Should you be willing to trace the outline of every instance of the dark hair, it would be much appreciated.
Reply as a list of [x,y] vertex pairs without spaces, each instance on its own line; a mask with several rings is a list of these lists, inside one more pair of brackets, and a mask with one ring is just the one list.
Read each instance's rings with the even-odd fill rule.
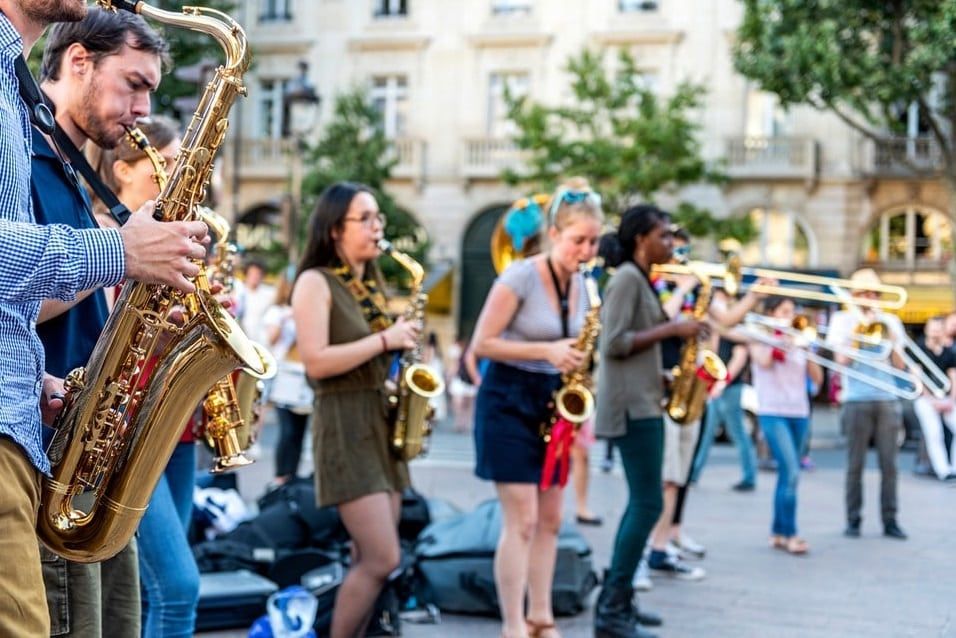
[[163,37],[149,26],[141,16],[125,11],[112,11],[91,7],[83,20],[76,22],[63,22],[54,24],[48,32],[41,65],[40,75],[41,81],[51,80],[55,81],[59,80],[60,68],[65,51],[74,43],[81,45],[92,54],[94,64],[98,64],[101,59],[118,53],[125,44],[134,49],[159,55],[164,68],[170,65],[169,46]]
[[255,259],[250,259],[244,263],[243,268],[243,273],[246,273],[253,268],[257,268],[263,273],[267,272],[266,266],[261,260]]
[[309,269],[336,265],[340,259],[335,249],[335,242],[332,235],[333,230],[342,228],[344,219],[355,196],[362,192],[375,196],[371,188],[362,184],[351,182],[338,182],[326,188],[321,194],[308,222],[308,237],[296,276]]
[[619,262],[606,264],[611,267],[617,266],[626,261],[633,261],[633,257],[638,238],[647,235],[660,223],[670,221],[670,215],[666,212],[651,204],[640,204],[629,208],[622,214],[616,237],[619,248]]
[[763,310],[765,314],[769,314],[775,311],[786,302],[794,303],[793,298],[782,296],[769,296],[763,302]]
[[599,239],[598,250],[598,256],[603,259],[606,267],[615,267],[619,265],[623,262],[623,251],[620,243],[618,240],[616,231],[612,231],[603,234]]
[[691,239],[689,232],[686,229],[678,227],[673,232],[673,237],[683,241],[689,243]]

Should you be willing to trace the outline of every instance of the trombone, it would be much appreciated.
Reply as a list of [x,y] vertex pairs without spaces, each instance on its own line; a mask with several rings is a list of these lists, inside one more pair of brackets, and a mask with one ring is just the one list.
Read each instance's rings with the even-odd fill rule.
[[871,319],[866,318],[859,307],[857,299],[853,298],[841,287],[834,287],[833,292],[842,298],[848,310],[857,317],[858,322],[854,337],[866,340],[880,340],[881,344],[889,343],[888,350],[897,353],[911,372],[930,393],[937,398],[945,398],[951,390],[951,383],[949,378],[904,330],[899,330],[899,334],[891,335],[893,329],[878,315]]
[[[818,286],[824,288],[839,288],[843,290],[878,292],[882,297],[878,299],[853,299],[854,303],[863,306],[890,310],[902,308],[907,301],[907,293],[904,287],[884,284],[861,284],[850,280],[761,268],[741,267],[738,257],[732,257],[726,264],[696,261],[690,261],[685,264],[656,264],[651,271],[669,277],[680,275],[699,275],[708,277],[732,295],[740,291],[751,291],[756,293],[832,303],[845,303],[845,297],[836,292],[827,292],[802,288],[797,286]],[[741,286],[741,278],[745,275],[760,279],[775,279],[778,284],[751,283]],[[784,286],[781,282],[791,282],[795,286]]]
[[[729,331],[731,335],[735,335],[789,352],[799,348],[806,351],[807,360],[840,374],[850,377],[905,400],[915,399],[922,394],[923,384],[919,377],[911,372],[893,367],[889,362],[877,360],[871,356],[861,356],[860,350],[825,343],[820,340],[814,328],[806,331],[797,327],[800,317],[791,325],[751,312],[746,317],[742,325]],[[849,358],[863,368],[844,365],[820,353],[819,350],[826,350]],[[773,331],[778,331],[783,334],[774,335]],[[873,372],[869,374],[864,369],[868,369]],[[814,336],[809,338],[811,331]]]

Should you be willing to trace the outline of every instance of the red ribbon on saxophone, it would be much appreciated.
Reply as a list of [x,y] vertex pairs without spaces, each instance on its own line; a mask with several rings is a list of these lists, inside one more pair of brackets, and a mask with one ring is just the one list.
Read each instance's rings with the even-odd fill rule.
[[558,416],[550,429],[550,438],[546,446],[544,462],[539,486],[541,490],[546,490],[555,485],[554,478],[557,471],[558,476],[557,485],[563,488],[567,483],[569,470],[571,449],[576,435],[576,428],[574,424],[562,417]]

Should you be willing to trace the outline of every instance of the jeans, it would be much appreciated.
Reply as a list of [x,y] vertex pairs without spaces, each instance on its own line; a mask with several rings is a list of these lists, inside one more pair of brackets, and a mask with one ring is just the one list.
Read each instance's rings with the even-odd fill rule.
[[629,588],[641,558],[648,537],[661,513],[663,506],[662,490],[663,434],[664,423],[660,416],[642,419],[628,419],[626,435],[612,439],[619,449],[628,487],[628,502],[616,534],[610,566],[606,582],[617,587]]
[[757,457],[753,443],[745,428],[743,409],[741,405],[742,383],[729,385],[720,396],[710,401],[707,410],[700,445],[694,461],[691,477],[691,481],[697,481],[707,461],[718,425],[724,424],[731,439],[737,447],[742,474],[742,483],[756,484]]
[[199,594],[199,573],[186,534],[191,514],[196,462],[195,443],[180,443],[176,448],[156,488],[139,528],[139,559],[143,608],[142,629],[144,638],[192,637]]
[[774,500],[772,534],[788,537],[795,536],[797,532],[796,518],[797,500],[797,489],[800,467],[800,454],[809,424],[809,419],[805,417],[794,417],[767,415],[758,415],[759,424],[772,454],[778,465],[778,476]]
[[881,475],[881,516],[884,524],[896,521],[897,507],[897,437],[902,425],[902,406],[898,400],[845,402],[842,417],[846,429],[848,461],[845,490],[847,522],[860,523],[863,498],[862,476],[869,442],[873,438],[876,447]]
[[956,435],[956,411],[940,413],[933,406],[933,400],[926,396],[920,396],[914,401],[913,406],[921,427],[928,457],[934,471],[939,479],[945,479],[948,475],[956,470],[956,436],[954,436],[948,456],[946,448],[943,429],[943,425]]
[[276,411],[279,427],[279,437],[276,449],[276,460],[275,477],[285,477],[295,478],[302,454],[303,442],[310,414],[298,414],[286,408],[277,406]]

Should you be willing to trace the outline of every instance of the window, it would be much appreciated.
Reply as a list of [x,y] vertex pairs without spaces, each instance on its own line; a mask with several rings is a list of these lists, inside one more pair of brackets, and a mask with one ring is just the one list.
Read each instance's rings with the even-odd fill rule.
[[282,96],[288,80],[270,79],[262,79],[259,86],[257,108],[256,137],[278,139],[283,136],[283,111]]
[[375,11],[374,14],[377,17],[386,17],[407,16],[407,0],[374,0]]
[[259,0],[260,9],[259,14],[259,22],[276,22],[283,21],[287,22],[292,20],[292,0]]
[[405,75],[373,76],[370,95],[373,106],[380,115],[380,124],[386,136],[391,139],[399,137],[405,134],[406,130],[408,110],[408,100],[407,79]]
[[746,105],[745,135],[749,138],[768,138],[786,135],[787,123],[786,114],[781,107],[776,95],[752,89],[747,92]]
[[784,268],[790,267],[805,268],[814,266],[815,258],[811,253],[809,230],[793,214],[773,209],[755,208],[748,213],[760,234],[757,239],[743,247],[740,255],[743,263],[751,263]]
[[631,12],[656,11],[659,7],[659,2],[656,0],[619,0],[619,8],[620,12]]
[[529,15],[532,11],[532,4],[531,0],[493,0],[492,5],[492,13],[495,15]]
[[861,258],[865,263],[901,266],[909,269],[936,268],[953,257],[953,250],[949,220],[942,214],[913,207],[907,207],[883,215],[864,237]]
[[508,118],[507,107],[505,100],[506,87],[512,97],[520,97],[528,94],[530,83],[529,74],[522,72],[497,72],[490,75],[489,87],[487,121],[487,135],[492,138],[508,138],[517,133],[516,125]]

